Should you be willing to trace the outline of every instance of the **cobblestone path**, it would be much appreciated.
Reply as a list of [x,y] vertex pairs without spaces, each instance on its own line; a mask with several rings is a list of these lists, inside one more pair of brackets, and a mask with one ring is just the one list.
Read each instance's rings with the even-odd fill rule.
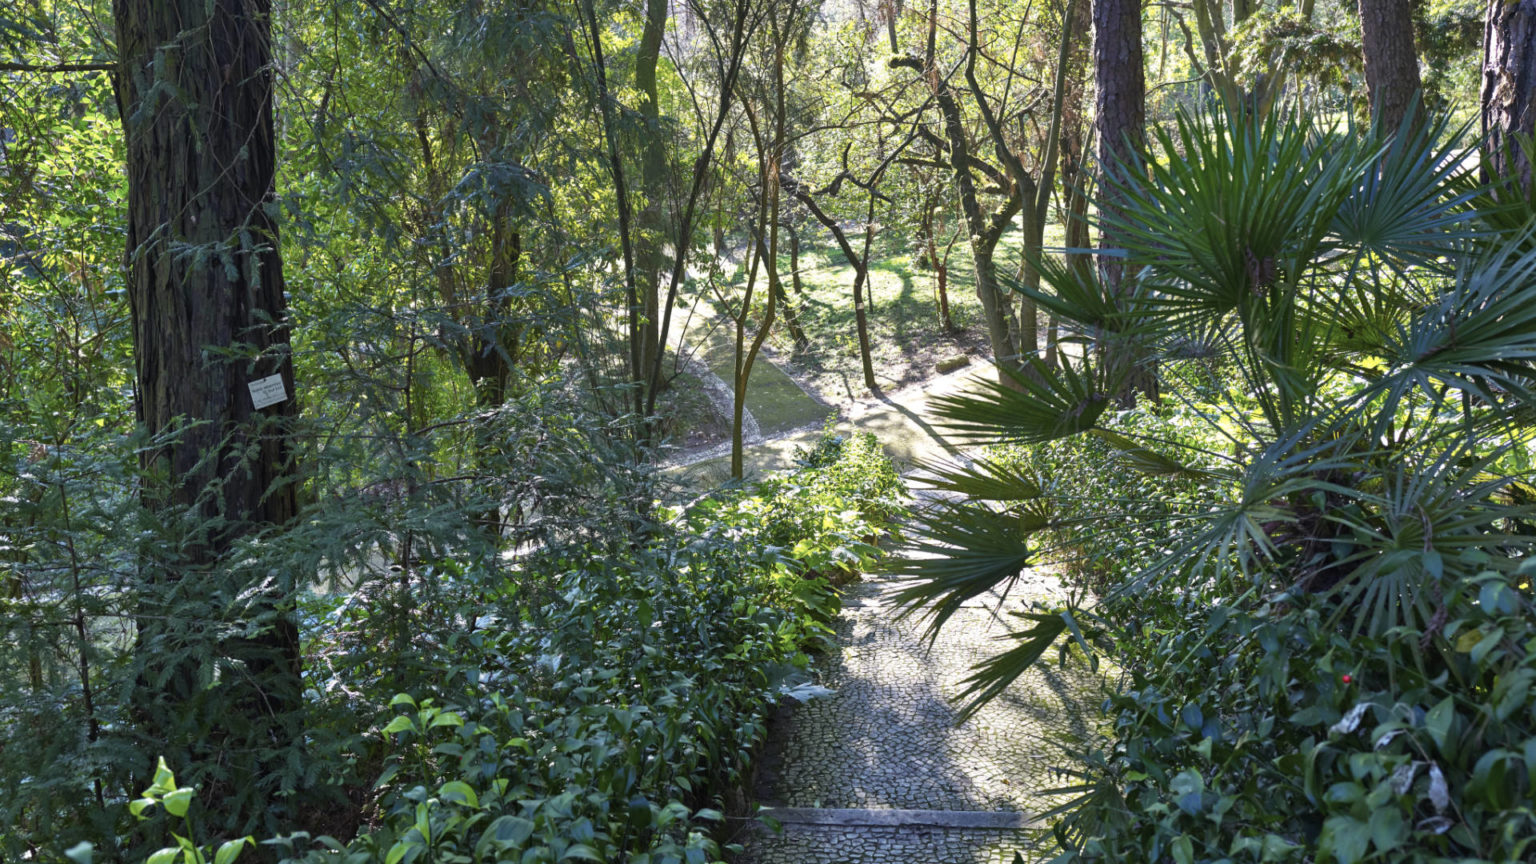
[[1088,669],[1044,663],[962,725],[953,702],[973,664],[999,650],[1009,611],[1048,593],[1050,586],[1045,580],[1014,587],[1015,598],[998,610],[998,597],[979,597],[951,618],[930,650],[920,620],[896,620],[888,598],[897,583],[889,578],[868,577],[850,588],[836,631],[840,649],[818,660],[820,682],[836,693],[798,706],[770,751],[757,792],[761,804],[784,828],[778,833],[753,828],[743,833],[742,864],[975,864],[1012,861],[1017,851],[1029,862],[1044,857],[1034,851],[1044,827],[1031,818],[1056,803],[1041,791],[1066,783],[1049,769],[1063,760],[1055,741],[1086,733],[1085,724],[1101,695]]

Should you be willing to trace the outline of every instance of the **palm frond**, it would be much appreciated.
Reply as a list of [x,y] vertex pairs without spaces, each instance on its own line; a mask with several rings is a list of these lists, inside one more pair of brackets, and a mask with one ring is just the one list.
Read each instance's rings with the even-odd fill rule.
[[961,682],[968,686],[955,698],[963,704],[957,722],[964,722],[990,701],[996,698],[1034,666],[1045,653],[1065,635],[1070,634],[1072,641],[1092,657],[1092,651],[1072,609],[1061,608],[1048,610],[1015,612],[1011,616],[1034,625],[999,638],[1017,643],[1014,647],[988,657],[972,667],[973,673]]
[[930,635],[936,635],[940,627],[967,601],[999,588],[1006,591],[1032,561],[1029,536],[1045,527],[1047,521],[1039,511],[998,511],[984,505],[944,503],[919,513],[907,532],[908,540],[891,562],[891,572],[914,581],[895,595],[895,602],[903,617],[919,614],[929,619]]
[[1360,551],[1340,562],[1351,573],[1332,590],[1337,600],[1333,620],[1349,618],[1352,631],[1379,637],[1393,628],[1406,625],[1427,631],[1446,591],[1466,581],[1486,565],[1465,553],[1492,547],[1517,539],[1493,528],[1505,520],[1529,517],[1536,509],[1528,504],[1499,502],[1499,493],[1511,483],[1510,478],[1490,474],[1486,469],[1509,450],[1505,446],[1477,456],[1475,442],[1462,439],[1440,449],[1424,465],[1397,462],[1380,492],[1360,496],[1366,507],[1341,510],[1331,518],[1359,545]]
[[[1432,266],[1466,242],[1481,235],[1470,206],[1482,189],[1474,183],[1466,142],[1470,120],[1451,131],[1448,116],[1429,122],[1415,124],[1410,117],[1400,127],[1412,133],[1386,136],[1389,142],[1381,156],[1362,172],[1357,188],[1340,205],[1331,223],[1339,246],[1384,262],[1400,276],[1411,266]],[[1373,129],[1369,136],[1381,139],[1380,130]]]
[[1376,386],[1385,391],[1410,386],[1428,390],[1436,384],[1471,392],[1485,400],[1496,400],[1501,392],[1514,394],[1527,403],[1532,397],[1525,383],[1536,373],[1536,251],[1521,252],[1518,244],[1511,244],[1459,272],[1455,286],[1401,329],[1385,344],[1385,356],[1396,368]]
[[[1101,280],[1098,268],[1070,266],[1054,254],[1043,250],[1038,254],[1028,255],[1026,263],[1036,271],[1049,292],[1032,286],[1007,274],[998,274],[999,281],[1012,291],[1033,300],[1043,310],[1075,325],[1085,332],[1101,337],[1106,334],[1128,335],[1133,329],[1142,338],[1153,338],[1168,326],[1162,318],[1145,315],[1144,302],[1145,296],[1138,280],[1128,278],[1117,293]],[[1090,255],[1102,255],[1101,250],[1059,250]]]
[[[1003,367],[998,368],[1012,386],[990,381],[980,382],[978,391],[936,397],[931,403],[941,424],[965,440],[1010,443],[1037,443],[1070,436],[1091,428],[1110,403],[1110,396],[1119,386],[1086,358],[1076,361],[1064,357],[1059,366],[1053,368],[1037,357],[1028,357],[1022,372]],[[1072,368],[1075,361],[1081,369]]]
[[979,458],[966,465],[949,462],[920,461],[915,479],[932,489],[966,496],[973,499],[996,501],[1021,501],[1037,499],[1042,495],[1040,486],[1017,470],[1003,463],[987,458]]
[[1275,286],[1293,285],[1316,261],[1330,230],[1334,213],[1356,187],[1361,170],[1377,152],[1318,135],[1306,118],[1276,113],[1262,118],[1240,111],[1179,112],[1175,136],[1164,129],[1155,130],[1159,151],[1175,155],[1161,163],[1140,155],[1121,165],[1105,166],[1104,186],[1113,193],[1115,204],[1100,215],[1100,229],[1112,232],[1126,246],[1128,267],[1147,267],[1148,294],[1165,318],[1210,317],[1245,308],[1255,296]]
[[1125,464],[1141,473],[1156,476],[1178,476],[1199,479],[1215,476],[1212,472],[1187,466],[1172,458],[1137,443],[1125,435],[1109,430],[1095,428],[1088,433],[1105,441],[1115,448],[1118,456]]

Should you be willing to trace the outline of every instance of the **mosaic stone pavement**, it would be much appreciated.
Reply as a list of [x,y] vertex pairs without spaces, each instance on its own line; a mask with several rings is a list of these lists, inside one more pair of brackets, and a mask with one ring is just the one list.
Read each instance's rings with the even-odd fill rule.
[[[1006,632],[1009,614],[1030,599],[1048,596],[1053,586],[1046,576],[1015,587],[1008,603],[989,595],[968,603],[948,622],[930,649],[921,620],[896,620],[888,598],[898,584],[889,578],[869,577],[850,588],[836,631],[841,650],[818,660],[819,682],[836,693],[798,706],[771,753],[758,793],[761,804],[789,817],[778,834],[762,829],[746,832],[742,864],[977,864],[1012,861],[1016,850],[1027,861],[1041,860],[1031,849],[1040,839],[1041,827],[1029,827],[1029,815],[1041,813],[1060,801],[1041,792],[1068,782],[1050,770],[1063,759],[1056,741],[1087,734],[1086,722],[1103,696],[1096,677],[1083,666],[1058,667],[1053,660],[1030,672],[1003,695],[962,724],[952,698],[963,690],[972,665],[1007,646],[997,638]],[[1015,828],[944,827],[1000,813],[1024,814]],[[860,824],[887,811],[924,811],[917,824]],[[842,825],[810,824],[799,816],[824,812],[845,807],[851,815]]]
[[1028,861],[1036,860],[1029,848],[1032,838],[1028,833],[1015,830],[978,830],[970,829],[792,826],[786,826],[781,836],[756,838],[740,860],[788,864],[953,864],[1011,864],[1016,851]]

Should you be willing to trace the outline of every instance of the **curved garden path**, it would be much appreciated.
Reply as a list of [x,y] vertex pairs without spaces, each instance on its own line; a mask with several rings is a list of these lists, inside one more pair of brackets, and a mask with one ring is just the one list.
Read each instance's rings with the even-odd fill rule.
[[997,650],[1011,611],[1054,592],[1049,577],[1027,575],[1006,601],[995,595],[975,599],[953,617],[930,647],[920,621],[896,618],[890,600],[897,580],[871,575],[849,589],[836,629],[838,649],[817,661],[820,683],[836,692],[797,706],[772,739],[756,792],[765,814],[782,825],[781,832],[749,826],[738,840],[747,846],[739,861],[754,864],[974,864],[1013,861],[1016,852],[1033,862],[1044,828],[1034,817],[1060,800],[1043,791],[1067,783],[1050,769],[1063,761],[1058,742],[1085,734],[1087,719],[1101,697],[1096,677],[1083,668],[1043,664],[963,724],[953,701],[974,663]]
[[[997,640],[1010,629],[1011,613],[1060,591],[1052,577],[1027,571],[1008,596],[982,595],[963,606],[930,644],[921,620],[897,618],[891,599],[898,580],[875,573],[848,587],[836,628],[836,648],[817,660],[814,674],[833,693],[799,705],[774,725],[755,792],[767,821],[747,820],[734,841],[746,845],[738,864],[1012,864],[1015,854],[1035,862],[1045,826],[1035,817],[1061,801],[1044,791],[1070,782],[1050,770],[1064,761],[1060,742],[1082,736],[1101,695],[1097,677],[1084,668],[1043,663],[963,724],[954,701],[975,663],[1009,646]],[[924,461],[964,459],[963,453],[927,420],[929,398],[960,389],[989,369],[980,365],[903,390],[841,405],[839,429],[874,432],[902,471]],[[822,432],[817,424],[785,429],[828,403],[775,383],[787,398],[747,400],[765,434],[745,449],[748,474],[791,468],[797,449],[811,445]],[[713,452],[696,454],[671,469],[683,484],[708,488],[728,478],[728,457]],[[782,827],[776,832],[763,826],[769,819]],[[803,400],[804,411],[785,412]]]

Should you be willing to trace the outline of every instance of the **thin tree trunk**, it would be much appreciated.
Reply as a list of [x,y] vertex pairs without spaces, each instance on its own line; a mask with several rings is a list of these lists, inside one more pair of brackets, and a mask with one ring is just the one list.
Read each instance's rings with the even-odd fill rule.
[[635,79],[640,95],[640,115],[645,125],[641,167],[641,179],[646,201],[639,215],[637,246],[637,286],[642,306],[639,332],[641,369],[648,369],[659,360],[660,351],[660,282],[666,262],[661,245],[665,230],[665,197],[667,162],[664,136],[661,128],[657,76],[661,47],[670,5],[666,0],[645,0],[646,15],[636,56]]
[[[976,292],[981,303],[995,361],[1002,366],[1016,364],[1020,352],[1010,325],[1008,307],[997,283],[993,252],[1007,224],[1022,205],[1022,190],[1014,189],[1000,210],[988,216],[981,206],[975,181],[971,174],[969,141],[958,105],[948,84],[932,75],[935,97],[945,122],[946,135],[950,148],[949,157],[958,190],[961,207],[969,232]],[[1000,371],[999,376],[1003,383],[1010,384],[1012,379]]]
[[867,321],[862,299],[864,287],[868,277],[868,258],[872,236],[871,225],[876,195],[871,187],[865,234],[865,241],[862,254],[855,250],[837,221],[824,211],[807,191],[796,186],[796,197],[807,206],[813,217],[831,232],[848,262],[855,270],[853,292],[862,363],[866,385],[872,393],[879,392],[874,375],[868,338]]
[[785,225],[790,238],[790,251],[791,279],[794,292],[797,297],[804,297],[800,263],[800,245],[799,232],[792,220]]
[[[759,265],[765,258],[759,251],[760,245],[752,245],[748,251],[748,276],[740,311],[733,318],[733,378],[732,383],[733,403],[731,466],[731,477],[742,480],[744,469],[744,437],[745,403],[752,364],[746,346],[746,327],[751,308]],[[774,300],[770,291],[770,309]]]
[[869,263],[874,232],[874,219],[877,196],[871,188],[866,216],[862,256],[856,272],[853,290],[857,333],[864,379],[867,389],[872,393],[880,393],[874,371],[869,331],[866,297],[869,293]]
[[[592,0],[582,0],[581,6],[586,18],[587,34],[598,91],[598,98],[609,170],[614,184],[626,298],[629,351],[628,364],[628,379],[633,390],[631,397],[637,414],[648,417],[650,410],[642,383],[645,335],[641,325],[642,309],[637,281],[632,229],[632,214],[622,157],[619,149],[611,95],[608,85],[601,31]],[[648,437],[649,424],[642,425],[642,437]]]
[[925,253],[934,273],[935,297],[941,331],[947,334],[955,331],[950,311],[947,293],[947,262],[949,254],[949,248],[940,256],[937,245],[935,215],[939,202],[937,198],[930,198],[925,202],[922,220],[922,230],[926,249]]
[[[658,343],[664,345],[669,336],[673,310],[686,271],[688,252],[696,225],[697,209],[702,199],[720,134],[728,118],[747,44],[760,18],[750,21],[746,1],[742,0],[735,5],[726,56],[722,60],[723,64],[717,108],[702,149],[694,162],[690,188],[679,219],[675,223],[672,260],[667,292],[661,304],[661,324]],[[647,418],[653,414],[661,386],[663,354],[658,353],[648,372],[644,388],[644,414]],[[646,440],[650,438],[648,422]]]
[[776,301],[783,306],[785,314],[785,323],[794,344],[794,349],[797,354],[809,351],[809,340],[799,320],[798,313],[794,305],[785,293],[781,278],[774,278],[771,282],[771,288],[775,293]]

